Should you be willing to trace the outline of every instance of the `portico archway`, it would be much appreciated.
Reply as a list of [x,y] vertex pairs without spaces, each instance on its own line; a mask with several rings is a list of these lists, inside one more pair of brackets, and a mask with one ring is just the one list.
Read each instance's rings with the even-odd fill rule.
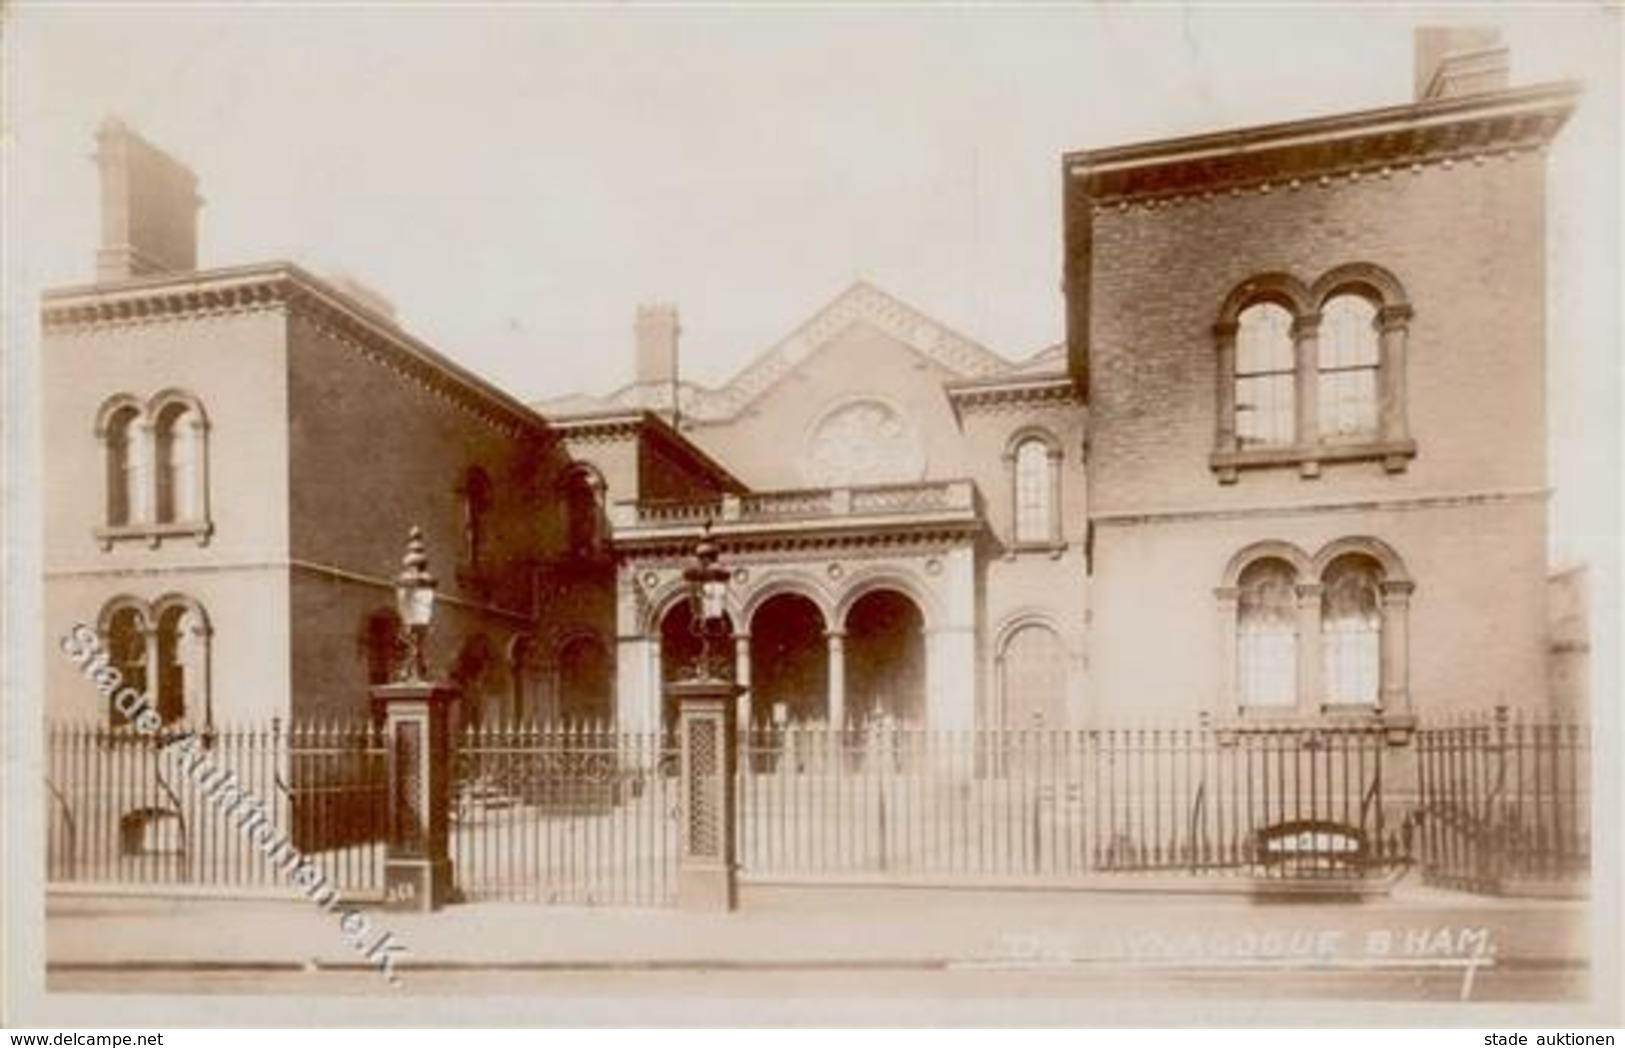
[[822,611],[811,599],[796,593],[782,593],[769,598],[756,609],[750,620],[750,656],[752,671],[752,719],[759,725],[782,718],[786,723],[828,720],[829,667],[827,629]]
[[889,717],[898,724],[924,725],[926,669],[923,613],[911,598],[898,590],[882,588],[865,593],[850,606],[845,619],[845,663],[847,717],[852,723],[863,724],[880,717]]

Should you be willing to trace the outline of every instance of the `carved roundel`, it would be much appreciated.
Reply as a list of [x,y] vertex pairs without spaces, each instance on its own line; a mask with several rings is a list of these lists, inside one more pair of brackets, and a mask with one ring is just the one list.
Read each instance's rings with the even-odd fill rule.
[[877,399],[859,399],[842,403],[825,414],[810,431],[800,465],[805,481],[813,487],[840,487],[918,481],[923,477],[926,463],[923,444],[912,422],[891,405]]

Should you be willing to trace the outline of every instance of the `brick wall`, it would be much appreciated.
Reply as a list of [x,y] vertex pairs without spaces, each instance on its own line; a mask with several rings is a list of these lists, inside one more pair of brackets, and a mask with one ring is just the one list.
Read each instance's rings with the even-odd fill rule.
[[[1373,535],[1397,549],[1417,583],[1411,611],[1411,691],[1416,709],[1543,701],[1545,506],[1543,161],[1537,153],[1348,178],[1159,206],[1104,209],[1093,216],[1089,330],[1091,401],[1090,513],[1096,518],[1092,680],[1105,710],[1184,712],[1208,707],[1218,690],[1220,630],[1213,591],[1233,553],[1262,538],[1291,540],[1310,553],[1334,537]],[[1418,451],[1405,473],[1386,474],[1378,462],[1326,464],[1319,479],[1303,479],[1294,467],[1242,470],[1237,484],[1220,485],[1209,465],[1216,427],[1214,322],[1228,293],[1252,275],[1284,270],[1308,284],[1335,265],[1374,262],[1399,277],[1415,310],[1408,341],[1408,421]]]

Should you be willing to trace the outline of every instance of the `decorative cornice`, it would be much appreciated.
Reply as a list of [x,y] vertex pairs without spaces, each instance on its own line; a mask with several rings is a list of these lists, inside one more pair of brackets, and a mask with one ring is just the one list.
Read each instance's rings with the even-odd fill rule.
[[511,437],[550,436],[546,422],[531,409],[399,328],[392,322],[295,265],[279,263],[178,274],[107,284],[87,285],[47,291],[42,297],[42,325],[47,332],[81,331],[163,322],[189,321],[270,311],[305,320],[326,336],[389,368],[393,373]]
[[1547,146],[1571,114],[1580,94],[1577,84],[1559,83],[1518,89],[1120,147],[1066,154],[1064,162],[1070,184],[1095,207],[1169,206],[1222,194],[1265,193],[1370,177],[1386,179],[1434,165],[1447,169],[1464,160],[1481,164],[1495,157],[1511,157]]
[[1076,405],[1084,402],[1084,397],[1071,377],[1063,374],[1048,376],[1033,376],[1001,378],[954,383],[944,389],[957,410],[994,411],[1048,405]]
[[571,417],[555,420],[549,424],[560,438],[570,443],[593,445],[625,442],[635,440],[645,424],[647,413],[640,411],[617,411],[584,416]]
[[[725,558],[733,554],[832,553],[849,556],[862,551],[875,553],[906,548],[939,550],[963,545],[976,540],[984,529],[981,520],[968,520],[960,523],[904,524],[881,530],[872,528],[841,531],[834,530],[713,533]],[[651,560],[664,560],[676,563],[691,560],[699,529],[678,536],[667,532],[659,536],[616,538],[616,561],[641,564]]]

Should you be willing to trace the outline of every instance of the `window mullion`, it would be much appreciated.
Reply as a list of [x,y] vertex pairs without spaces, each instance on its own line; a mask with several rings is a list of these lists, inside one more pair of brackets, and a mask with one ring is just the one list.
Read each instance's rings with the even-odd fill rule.
[[1319,330],[1319,315],[1309,315],[1296,317],[1292,326],[1295,362],[1295,391],[1296,443],[1304,451],[1305,457],[1300,464],[1300,474],[1305,477],[1317,477],[1320,471],[1318,459],[1314,457],[1312,449],[1319,444],[1318,400]]

